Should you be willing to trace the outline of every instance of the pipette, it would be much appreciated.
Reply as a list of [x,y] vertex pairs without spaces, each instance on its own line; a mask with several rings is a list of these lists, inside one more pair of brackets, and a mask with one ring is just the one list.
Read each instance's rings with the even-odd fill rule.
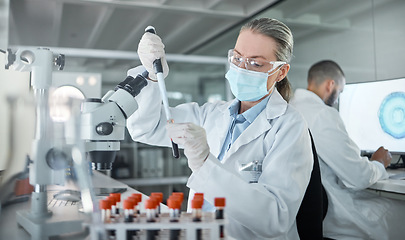
[[[153,63],[155,72],[157,79],[162,99],[167,121],[172,123],[174,122],[171,116],[168,101],[163,72],[163,68],[162,66],[161,59],[156,59]],[[179,154],[178,145],[171,140],[172,144],[172,149],[173,155],[175,158],[179,158]],[[148,26],[145,30],[145,32],[149,32],[155,34],[156,34],[155,28],[152,26]]]

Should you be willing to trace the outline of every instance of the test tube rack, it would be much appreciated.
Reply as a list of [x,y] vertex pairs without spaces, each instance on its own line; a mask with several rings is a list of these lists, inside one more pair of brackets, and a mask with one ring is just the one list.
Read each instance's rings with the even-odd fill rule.
[[[225,219],[215,219],[214,213],[208,212],[204,212],[200,222],[193,222],[191,214],[192,213],[182,212],[178,222],[170,222],[170,218],[168,213],[161,213],[155,222],[147,222],[145,212],[138,215],[134,222],[124,222],[124,217],[122,216],[114,217],[112,223],[104,223],[103,226],[107,233],[114,232],[115,239],[128,239],[127,237],[130,232],[137,234],[132,239],[144,240],[149,239],[146,234],[148,230],[156,230],[159,232],[155,239],[163,240],[164,239],[170,239],[169,234],[170,230],[180,230],[179,240],[205,239],[210,240],[223,239],[225,238],[220,238],[219,228],[227,223]],[[97,234],[90,225],[90,234]],[[197,238],[197,230],[201,230],[201,236]]]

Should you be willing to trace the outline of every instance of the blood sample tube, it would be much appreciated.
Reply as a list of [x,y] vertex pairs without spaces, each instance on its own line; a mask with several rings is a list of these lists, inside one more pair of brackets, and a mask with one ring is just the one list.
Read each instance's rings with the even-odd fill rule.
[[[155,222],[156,220],[156,200],[152,197],[151,197],[145,201],[146,215],[146,221],[150,223]],[[158,230],[154,229],[148,229],[146,232],[146,239],[149,240],[155,240],[158,233]]]
[[[124,217],[124,222],[130,223],[133,222],[134,218],[134,208],[135,200],[130,198],[127,198],[127,199],[123,201]],[[132,240],[137,234],[138,230],[127,230],[126,235],[126,240]]]
[[134,223],[138,217],[137,210],[138,201],[134,196],[130,196],[126,199],[132,202],[132,208],[133,206],[132,210],[131,208],[133,217]]
[[157,200],[157,216],[159,215],[161,211],[160,208],[160,203],[162,202],[163,198],[163,193],[159,192],[152,192],[151,195],[153,197]]
[[[181,205],[180,198],[175,196],[171,196],[167,201],[168,206],[169,208],[170,222],[179,222],[180,216],[180,209]],[[170,240],[175,240],[179,239],[180,235],[180,229],[170,229],[169,234],[169,236]]]
[[124,215],[124,222],[133,222],[133,211],[134,207],[133,205],[134,203],[135,202],[130,199],[125,199],[123,203]]
[[[192,207],[192,212],[191,210],[192,216],[192,221],[195,222],[201,222],[202,220],[202,208],[204,200],[200,197],[194,197],[191,203]],[[202,231],[201,229],[197,229],[196,232],[196,239],[198,240],[202,240]]]
[[[214,200],[214,204],[216,208],[216,209],[215,213],[216,219],[224,219],[224,214],[225,202],[225,198],[215,198]],[[225,226],[221,224],[219,227],[219,236],[221,239],[225,238],[224,227]]]
[[109,195],[114,197],[116,202],[115,206],[116,206],[115,212],[112,213],[115,214],[119,215],[120,214],[121,202],[121,193],[109,193],[111,194]]
[[182,192],[173,192],[172,195],[172,197],[178,198],[180,202],[179,215],[181,215],[181,206],[183,203],[184,197],[184,193]]
[[136,212],[135,212],[138,216],[140,213],[140,208],[139,203],[142,202],[142,194],[138,193],[134,193],[130,195],[136,198],[134,199],[137,199],[136,210]]
[[[106,199],[100,200],[101,216],[102,219],[101,219],[103,223],[109,223],[113,222],[112,220],[111,209],[112,201],[108,196]],[[109,240],[114,240],[116,236],[115,231],[116,230],[108,230],[107,232]]]
[[111,216],[113,219],[116,213],[116,202],[117,200],[115,196],[111,195],[106,198],[109,199],[111,203]]
[[155,212],[154,210],[155,214],[155,220],[158,221],[159,219],[158,209],[159,203],[159,197],[155,195],[151,195],[150,198],[151,200],[152,198],[155,202]]
[[103,199],[98,203],[100,203],[101,215],[101,221],[104,223],[110,223],[111,221],[111,203],[109,199]]

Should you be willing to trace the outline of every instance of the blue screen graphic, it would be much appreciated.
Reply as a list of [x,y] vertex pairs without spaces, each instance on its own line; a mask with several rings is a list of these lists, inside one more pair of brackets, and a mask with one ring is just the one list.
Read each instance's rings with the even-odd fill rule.
[[405,92],[395,92],[390,94],[385,98],[381,104],[379,111],[379,118],[380,124],[384,132],[385,132],[393,137],[398,139],[405,138]]
[[393,153],[405,153],[405,78],[388,80],[346,84],[344,90],[340,96],[339,101],[339,112],[345,125],[348,134],[361,150],[368,152],[374,152],[381,146],[383,146]]

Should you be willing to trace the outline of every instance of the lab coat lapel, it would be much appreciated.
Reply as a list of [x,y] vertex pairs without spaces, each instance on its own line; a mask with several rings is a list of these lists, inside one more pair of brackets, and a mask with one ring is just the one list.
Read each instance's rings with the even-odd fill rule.
[[231,103],[230,101],[224,108],[220,110],[222,114],[217,116],[218,117],[215,122],[215,136],[218,136],[211,140],[211,142],[215,143],[211,146],[210,144],[211,152],[213,155],[218,156],[221,150],[226,137],[229,126],[230,121],[230,117],[228,108]]
[[223,160],[226,163],[227,159],[232,158],[232,155],[237,152],[240,147],[244,145],[249,143],[267,131],[271,128],[271,125],[267,119],[265,112],[266,111],[262,111],[247,129],[242,132],[241,134],[231,146],[231,147],[228,151]]
[[228,152],[224,157],[223,161],[224,163],[230,158],[232,158],[232,155],[237,152],[240,147],[251,142],[252,141],[269,130],[272,126],[270,122],[274,119],[284,114],[287,108],[287,103],[281,96],[276,89],[275,89],[266,106],[266,107],[257,117],[246,130],[242,132],[242,133],[238,138],[232,145]]

